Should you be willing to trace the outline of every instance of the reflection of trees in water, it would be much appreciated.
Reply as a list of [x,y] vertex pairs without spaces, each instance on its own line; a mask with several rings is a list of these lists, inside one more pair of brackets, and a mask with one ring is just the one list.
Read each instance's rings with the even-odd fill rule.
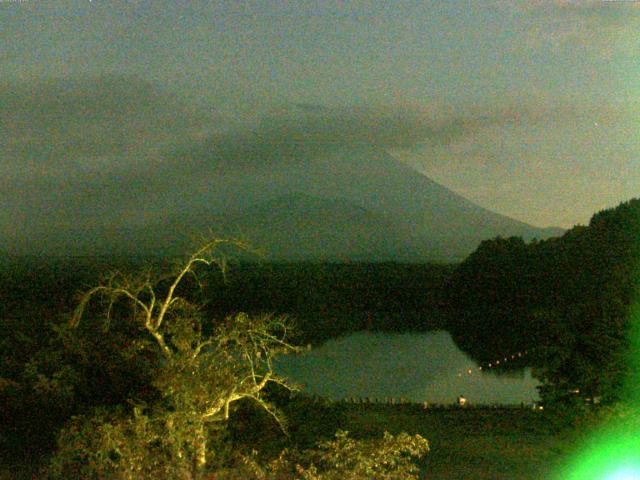
[[[498,370],[505,372],[512,370],[520,370],[527,366],[534,365],[535,356],[531,353],[535,348],[526,349],[527,345],[523,345],[523,341],[502,338],[503,334],[499,327],[492,327],[494,333],[490,335],[479,333],[469,325],[464,328],[454,326],[448,329],[456,346],[482,367],[483,370]],[[479,315],[475,317],[468,316],[467,318],[478,318],[472,323],[481,322],[480,318],[485,319],[485,323],[499,324],[503,319],[496,319],[492,322],[486,322],[486,316]]]
[[[477,366],[455,344],[445,330],[421,334],[401,334],[359,333],[331,340],[321,346],[299,356],[282,358],[280,373],[286,376],[291,375],[293,381],[306,384],[308,393],[320,395],[335,399],[350,397],[395,398],[405,397],[413,401],[421,402],[425,400],[438,403],[452,403],[461,392],[475,403],[518,403],[537,397],[536,381],[522,369],[498,375],[488,374],[477,370]],[[468,370],[473,372],[466,376]]]
[[521,367],[519,368],[497,368],[493,369],[483,370],[483,374],[496,376],[497,377],[513,379],[525,379],[526,375],[526,367]]

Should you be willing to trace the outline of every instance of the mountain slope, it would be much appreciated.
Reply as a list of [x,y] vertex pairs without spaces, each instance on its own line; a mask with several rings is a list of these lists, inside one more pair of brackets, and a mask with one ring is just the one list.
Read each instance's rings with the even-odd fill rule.
[[374,213],[342,199],[329,199],[299,194],[290,194],[249,209],[238,216],[227,220],[222,227],[225,233],[247,238],[267,254],[269,258],[280,260],[321,260],[330,261],[351,260],[370,261],[393,260],[414,260],[420,256],[407,225],[382,215]]
[[484,209],[397,160],[382,150],[360,147],[336,150],[330,154],[270,171],[269,175],[241,172],[233,176],[208,172],[190,195],[176,201],[176,213],[132,226],[98,228],[75,237],[77,243],[59,247],[77,253],[106,252],[129,253],[181,254],[190,249],[198,232],[211,231],[218,235],[243,238],[263,252],[266,259],[297,261],[305,260],[348,261],[459,261],[474,250],[482,240],[499,236],[521,236],[526,240],[547,238],[558,233],[555,229],[540,229]]
[[0,182],[3,207],[0,211],[0,244],[5,251],[14,254],[139,254],[183,251],[185,233],[212,229],[222,234],[246,233],[247,238],[276,258],[404,259],[459,260],[472,251],[481,240],[499,235],[520,235],[527,239],[554,234],[483,209],[393,158],[385,149],[411,142],[463,134],[457,124],[432,124],[427,120],[409,121],[392,115],[357,109],[337,110],[302,104],[297,111],[280,111],[249,121],[212,109],[183,102],[180,97],[136,78],[55,79],[27,86],[0,84],[0,119],[10,126],[11,141],[0,145],[3,171]]
[[251,204],[239,212],[223,216],[226,233],[234,222],[252,239],[276,257],[307,258],[358,258],[451,261],[460,260],[473,251],[482,240],[498,236],[521,236],[526,240],[549,237],[563,233],[557,229],[541,229],[482,208],[397,160],[382,150],[360,146],[348,149],[342,148],[323,156],[271,171],[269,177],[244,175],[235,192],[228,186],[215,187],[215,178],[206,181],[214,191],[227,193],[212,200],[212,211],[223,209],[215,204],[239,205],[238,197]]

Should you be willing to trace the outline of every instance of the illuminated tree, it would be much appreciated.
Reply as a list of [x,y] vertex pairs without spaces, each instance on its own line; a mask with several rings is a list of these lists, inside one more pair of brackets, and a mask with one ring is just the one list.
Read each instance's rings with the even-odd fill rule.
[[266,466],[259,464],[253,457],[245,457],[242,465],[233,469],[216,472],[216,478],[220,480],[264,480],[268,479],[291,480],[416,480],[420,477],[420,468],[415,462],[421,460],[429,451],[428,441],[418,434],[412,435],[401,433],[395,436],[385,431],[383,438],[364,440],[351,439],[346,431],[337,431],[333,440],[320,441],[314,448],[300,452],[283,451],[279,457]]
[[[202,317],[201,304],[190,300],[201,288],[197,269],[217,267],[224,273],[225,263],[218,249],[223,246],[244,247],[240,242],[215,239],[205,243],[168,275],[153,274],[150,269],[134,276],[114,272],[102,283],[83,294],[72,319],[72,325],[77,326],[97,302],[105,309],[99,311],[107,329],[115,322],[128,322],[137,327],[138,334],[124,350],[138,357],[141,365],[150,365],[157,400],[152,405],[132,399],[133,413],[102,414],[92,421],[76,418],[62,433],[59,440],[60,451],[54,462],[55,469],[62,477],[67,467],[81,459],[95,470],[93,475],[126,478],[149,478],[153,476],[195,478],[203,472],[207,464],[209,427],[229,419],[231,404],[243,399],[254,401],[282,425],[282,418],[274,407],[264,399],[263,392],[268,383],[276,383],[290,389],[291,385],[272,370],[274,356],[296,350],[289,342],[290,329],[286,318],[267,315],[253,317],[240,313],[216,323],[207,321]],[[187,278],[195,280],[189,288]]]

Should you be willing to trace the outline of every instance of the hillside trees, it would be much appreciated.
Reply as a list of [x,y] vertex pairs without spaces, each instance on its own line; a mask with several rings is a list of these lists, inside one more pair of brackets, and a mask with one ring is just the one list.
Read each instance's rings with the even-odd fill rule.
[[[609,404],[619,398],[621,385],[629,367],[625,360],[629,345],[630,309],[637,296],[640,250],[640,199],[623,203],[616,208],[600,212],[593,216],[588,227],[577,227],[566,233],[542,259],[546,260],[545,269],[553,283],[548,282],[545,288],[548,293],[556,291],[547,307],[551,320],[548,325],[548,338],[538,375],[544,383],[540,394],[549,402],[582,400],[595,398]],[[573,391],[577,395],[567,395]]]
[[269,479],[292,480],[418,480],[421,470],[414,462],[424,457],[429,451],[428,441],[418,434],[412,435],[401,433],[395,436],[387,432],[380,439],[356,440],[350,437],[348,432],[339,430],[333,439],[318,442],[314,448],[301,451],[285,451],[276,459],[263,466],[250,457],[245,458],[243,466],[238,469],[216,472],[216,480],[265,480]]
[[520,347],[535,349],[535,356],[528,361],[537,367],[535,374],[542,381],[541,396],[550,405],[572,404],[578,406],[595,399],[603,403],[615,402],[619,398],[620,386],[628,368],[624,356],[629,347],[627,336],[630,320],[630,308],[637,296],[640,253],[640,199],[635,199],[594,215],[588,226],[576,226],[561,237],[527,244],[518,238],[487,240],[456,269],[450,283],[449,301],[453,305],[450,324],[456,338],[479,360],[488,360],[485,356]]
[[74,329],[68,325],[68,312],[75,304],[73,293],[79,285],[96,282],[97,267],[91,264],[90,271],[77,260],[64,265],[55,259],[17,259],[4,265],[5,270],[0,281],[0,383],[0,452],[8,454],[12,452],[37,456],[53,447],[57,430],[72,416],[88,406],[118,404],[127,398],[144,396],[147,374],[134,357],[127,358],[122,348],[135,332],[131,327],[123,322],[110,328],[109,335],[104,335],[101,325],[95,322],[86,322]]
[[480,361],[487,362],[498,356],[530,348],[540,334],[532,314],[532,306],[536,303],[535,274],[530,247],[519,237],[497,238],[482,242],[476,251],[460,264],[450,279],[448,293],[448,302],[452,308],[450,315],[449,328],[453,336],[462,347]]
[[244,246],[236,242],[215,239],[205,243],[168,275],[160,275],[148,270],[135,275],[114,273],[82,296],[72,319],[73,326],[100,317],[104,323],[105,335],[118,323],[126,323],[136,331],[121,349],[121,354],[135,357],[137,368],[148,371],[153,392],[144,399],[130,398],[131,407],[98,410],[92,415],[77,417],[59,434],[59,452],[54,459],[52,471],[63,477],[78,475],[88,478],[197,478],[204,470],[212,454],[208,442],[212,429],[228,420],[234,403],[243,399],[254,402],[280,422],[282,417],[263,395],[266,386],[275,383],[291,389],[287,382],[273,371],[273,360],[276,355],[296,350],[290,342],[290,326],[286,318],[267,315],[250,316],[240,313],[216,323],[204,321],[200,304],[191,300],[200,290],[198,270],[217,266],[224,271],[224,263],[218,255],[218,248],[225,245]]

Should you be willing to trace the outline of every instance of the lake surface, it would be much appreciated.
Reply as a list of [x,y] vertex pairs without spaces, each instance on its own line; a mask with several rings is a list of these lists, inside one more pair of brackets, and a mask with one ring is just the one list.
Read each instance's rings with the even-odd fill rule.
[[335,400],[352,397],[385,399],[401,397],[414,402],[453,403],[461,393],[470,404],[511,404],[530,403],[539,399],[536,387],[540,383],[532,377],[530,369],[499,375],[486,370],[478,370],[479,366],[457,347],[448,332],[441,331],[427,333],[393,334],[361,332],[330,341],[308,352],[282,357],[276,365],[276,371],[294,382],[305,385],[304,391],[311,395],[318,395]]

